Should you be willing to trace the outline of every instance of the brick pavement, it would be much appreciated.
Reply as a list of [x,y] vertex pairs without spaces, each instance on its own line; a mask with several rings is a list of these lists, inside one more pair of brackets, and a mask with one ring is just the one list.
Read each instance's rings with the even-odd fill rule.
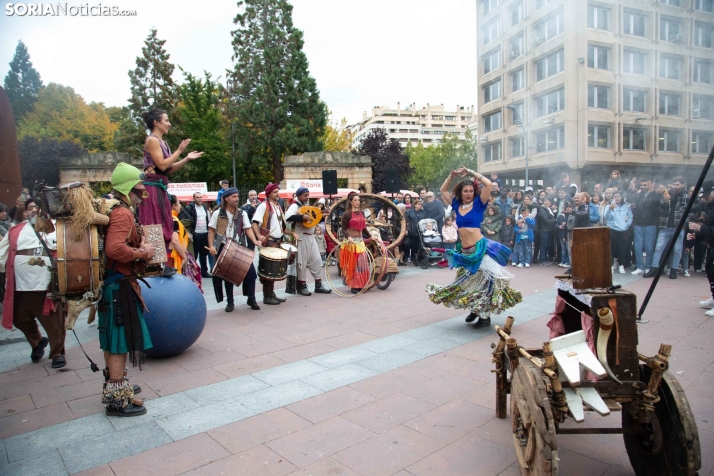
[[[105,419],[99,399],[100,376],[92,373],[78,348],[68,349],[68,372],[52,371],[47,360],[42,364],[21,363],[0,377],[0,474],[40,474],[40,470],[51,468],[50,474],[65,474],[89,467],[83,474],[349,474],[353,475],[518,474],[512,445],[510,419],[499,420],[494,417],[494,378],[490,371],[490,343],[495,340],[491,331],[475,331],[461,321],[462,312],[431,305],[423,291],[425,282],[447,283],[453,275],[448,270],[401,268],[405,270],[386,292],[375,290],[351,300],[330,296],[290,297],[287,304],[252,312],[240,304],[232,315],[219,310],[210,311],[206,329],[198,342],[183,354],[169,359],[149,361],[143,372],[130,368],[131,381],[142,385],[150,414],[159,420]],[[702,275],[661,281],[645,317],[651,322],[640,326],[640,352],[653,355],[661,342],[674,344],[671,368],[686,391],[698,424],[703,456],[702,475],[714,474],[714,345],[714,325],[696,304],[707,297],[708,284]],[[558,435],[561,474],[633,474],[619,435]],[[546,314],[554,305],[553,276],[560,268],[514,269],[513,285],[526,295],[525,303],[511,313],[516,319],[514,335],[522,344],[540,345],[547,337]],[[586,425],[619,426],[619,414],[603,418],[588,413]],[[651,281],[638,279],[625,286],[642,297]],[[231,406],[220,395],[234,397],[241,392],[260,396]],[[97,340],[92,338],[85,347],[93,358],[100,358]],[[283,401],[285,390],[298,387],[305,393]],[[77,443],[59,449],[33,452],[33,448],[49,448],[70,440]],[[204,409],[221,404],[219,416]],[[170,408],[183,414],[172,417],[164,413]],[[91,462],[111,457],[97,466]]]

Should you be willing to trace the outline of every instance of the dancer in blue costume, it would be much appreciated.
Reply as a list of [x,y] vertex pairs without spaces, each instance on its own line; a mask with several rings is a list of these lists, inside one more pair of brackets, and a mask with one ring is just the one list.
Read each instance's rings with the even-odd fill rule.
[[[450,173],[441,188],[441,192],[446,200],[452,200],[452,207],[456,214],[456,221],[461,242],[454,250],[445,250],[450,269],[457,268],[457,274],[454,282],[446,286],[427,284],[426,290],[432,302],[459,309],[469,309],[470,313],[465,321],[469,323],[479,318],[473,327],[483,327],[490,326],[490,314],[498,314],[522,301],[521,293],[509,287],[509,281],[512,276],[504,269],[512,250],[501,244],[487,239],[482,235],[480,227],[490,194],[492,185],[491,181],[482,175],[462,166]],[[451,194],[451,183],[454,177],[470,177],[456,185]]]

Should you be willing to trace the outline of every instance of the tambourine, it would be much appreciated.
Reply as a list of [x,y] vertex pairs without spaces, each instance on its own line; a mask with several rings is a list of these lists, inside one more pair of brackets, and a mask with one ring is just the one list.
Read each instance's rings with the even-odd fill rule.
[[308,221],[303,221],[302,225],[306,228],[310,228],[316,226],[321,221],[322,217],[322,212],[320,208],[305,205],[298,209],[298,213],[302,215],[309,214],[312,218]]

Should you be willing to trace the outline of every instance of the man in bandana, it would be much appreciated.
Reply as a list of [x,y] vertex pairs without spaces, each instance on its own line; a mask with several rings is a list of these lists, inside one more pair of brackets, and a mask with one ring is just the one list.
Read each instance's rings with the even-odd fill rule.
[[304,221],[309,221],[312,217],[308,214],[301,215],[298,211],[301,207],[308,204],[309,194],[309,189],[302,187],[296,191],[296,199],[287,210],[286,215],[286,220],[293,223],[293,229],[297,235],[297,292],[304,296],[310,296],[311,292],[308,289],[306,282],[307,270],[309,270],[315,281],[315,287],[314,292],[327,294],[331,293],[331,289],[327,288],[322,284],[321,272],[322,263],[320,253],[317,247],[316,241],[313,235],[315,226],[307,227],[303,225]]

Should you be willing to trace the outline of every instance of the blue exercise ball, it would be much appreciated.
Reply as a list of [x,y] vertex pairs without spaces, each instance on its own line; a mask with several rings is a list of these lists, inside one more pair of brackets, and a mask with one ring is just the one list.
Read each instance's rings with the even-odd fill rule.
[[167,357],[179,354],[191,346],[200,336],[205,326],[207,315],[207,307],[202,293],[192,281],[183,275],[177,274],[169,278],[159,277],[145,278],[151,289],[139,280],[142,296],[148,309],[144,315],[153,346],[144,352],[148,355],[154,357]]

